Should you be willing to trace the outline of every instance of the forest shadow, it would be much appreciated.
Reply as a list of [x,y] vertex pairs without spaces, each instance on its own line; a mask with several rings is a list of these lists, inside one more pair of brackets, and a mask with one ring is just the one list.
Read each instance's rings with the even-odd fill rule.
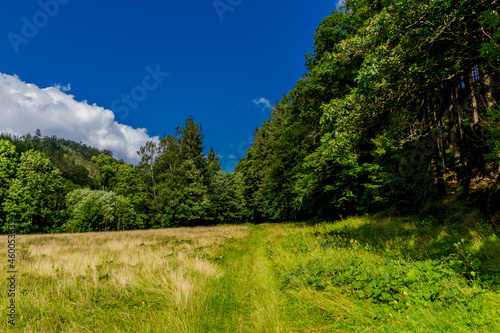
[[[412,261],[435,260],[441,262],[448,262],[458,274],[468,278],[480,276],[482,281],[500,286],[500,234],[489,224],[477,220],[475,214],[465,214],[453,222],[443,223],[434,219],[424,219],[413,217],[393,217],[387,218],[367,216],[345,221],[338,224],[335,230],[322,234],[325,239],[325,245],[332,244],[348,248],[359,247],[379,254],[389,258]],[[319,232],[315,234],[319,236]]]

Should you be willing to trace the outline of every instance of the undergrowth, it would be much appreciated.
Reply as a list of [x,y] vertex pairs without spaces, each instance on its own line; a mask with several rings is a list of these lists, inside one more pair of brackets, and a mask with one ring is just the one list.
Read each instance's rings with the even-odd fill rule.
[[[410,218],[387,218],[364,216],[333,223],[321,223],[313,225],[297,224],[286,234],[275,237],[268,242],[268,252],[279,274],[282,291],[289,295],[291,310],[297,329],[321,330],[419,331],[466,331],[495,332],[500,331],[499,295],[500,279],[499,263],[500,243],[498,235],[488,224],[461,220],[454,223],[441,223],[433,219]],[[337,304],[350,304],[341,311],[336,308]],[[300,306],[309,317],[299,316]],[[312,317],[323,319],[320,323]],[[316,295],[311,299],[304,295]],[[327,306],[329,298],[334,302]]]

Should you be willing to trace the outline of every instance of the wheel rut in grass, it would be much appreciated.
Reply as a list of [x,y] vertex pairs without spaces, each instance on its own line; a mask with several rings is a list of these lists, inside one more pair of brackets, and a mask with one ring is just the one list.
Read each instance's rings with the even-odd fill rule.
[[266,251],[266,242],[269,236],[268,228],[260,226],[251,226],[252,229],[248,236],[232,244],[227,251],[223,265],[224,275],[210,291],[209,301],[207,305],[211,307],[210,312],[216,317],[209,331],[217,329],[228,332],[278,332],[285,331],[280,312],[280,297],[278,284],[273,274],[273,270]]

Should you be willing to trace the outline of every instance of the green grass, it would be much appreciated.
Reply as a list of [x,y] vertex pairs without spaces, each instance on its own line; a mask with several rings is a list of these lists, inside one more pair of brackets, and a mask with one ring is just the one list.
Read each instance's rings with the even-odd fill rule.
[[299,224],[288,228],[286,235],[277,236],[267,247],[281,279],[281,292],[288,296],[288,308],[292,310],[289,317],[291,325],[295,330],[316,331],[426,332],[500,332],[500,305],[498,265],[500,245],[498,238],[488,227],[477,226],[473,229],[460,225],[448,226],[438,226],[411,219],[380,219],[365,217],[349,219],[338,223],[310,226]]
[[247,238],[229,245],[223,253],[223,260],[221,265],[225,272],[223,278],[212,283],[206,298],[206,312],[202,314],[204,319],[198,331],[203,332],[274,332],[285,331],[283,325],[284,321],[281,317],[279,287],[269,260],[266,253],[266,240],[269,234],[262,226],[253,226],[252,231]]
[[[18,273],[17,324],[9,327],[6,317],[0,321],[0,332],[25,332],[500,332],[500,292],[499,267],[500,241],[493,228],[475,222],[438,224],[433,221],[410,218],[380,218],[365,216],[332,223],[307,224],[301,223],[167,229],[162,230],[61,235],[18,236]],[[7,280],[1,279],[0,288],[7,291]],[[5,294],[0,305],[6,309],[8,299]],[[6,261],[6,253],[1,253],[1,260]]]

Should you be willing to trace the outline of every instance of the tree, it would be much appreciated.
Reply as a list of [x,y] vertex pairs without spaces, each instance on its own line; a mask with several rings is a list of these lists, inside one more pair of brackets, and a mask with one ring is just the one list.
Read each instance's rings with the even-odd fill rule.
[[345,0],[343,11],[335,11],[321,23],[315,36],[314,52],[306,57],[307,72],[275,108],[269,118],[256,133],[251,146],[236,168],[244,180],[245,197],[253,216],[274,219],[284,219],[320,216],[332,217],[344,214],[377,210],[391,205],[415,211],[434,197],[444,195],[449,190],[469,196],[471,180],[488,172],[487,158],[497,156],[498,128],[497,104],[500,94],[498,87],[499,34],[498,1],[468,0],[457,2],[442,0],[409,1]]
[[180,139],[180,150],[181,159],[185,161],[188,160],[192,160],[197,170],[204,174],[205,168],[205,162],[203,153],[203,135],[201,126],[197,124],[191,115],[186,121],[184,127],[177,127],[176,130],[177,134]]
[[59,170],[51,164],[50,160],[41,152],[30,150],[21,155],[20,162],[16,172],[16,178],[11,181],[3,207],[8,219],[15,218],[19,224],[18,229],[20,233],[28,233],[36,231],[47,231],[55,221],[57,213],[63,208],[63,192],[62,179]]
[[97,179],[100,184],[103,191],[108,189],[112,189],[116,184],[117,180],[117,176],[119,165],[117,161],[112,157],[108,155],[104,154],[100,154],[100,155],[92,157],[91,161],[96,164],[99,168],[99,175]]
[[183,162],[181,166],[177,168],[175,174],[164,179],[159,187],[159,200],[161,209],[166,219],[168,226],[191,225],[201,224],[209,218],[210,201],[208,195],[207,187],[203,183],[199,171],[192,160],[188,160]]
[[140,167],[144,180],[148,174],[152,178],[144,182],[149,190],[156,213],[154,220],[159,220],[162,227],[166,226],[189,225],[203,223],[211,218],[208,189],[213,177],[221,167],[213,148],[207,155],[203,155],[203,134],[200,126],[194,121],[193,117],[189,117],[186,121],[184,127],[177,127],[174,134],[167,135],[161,139],[158,147],[149,145],[141,149],[142,159]]
[[6,219],[6,215],[3,209],[1,209],[3,204],[6,200],[9,188],[11,183],[15,176],[19,161],[19,157],[17,153],[14,145],[9,141],[0,138],[0,225],[6,225],[8,221]]
[[244,218],[248,216],[248,212],[246,206],[243,194],[243,182],[240,174],[236,174],[223,171],[219,171],[215,176],[211,185],[212,189],[210,197],[210,202],[215,215],[215,221],[222,223],[238,223],[242,222]]
[[158,167],[157,163],[157,159],[160,154],[161,157],[161,151],[155,142],[148,141],[145,146],[140,148],[140,151],[137,152],[140,157],[140,162],[136,168],[144,192],[147,196],[147,203],[149,212],[152,217],[150,222],[150,226],[155,226],[158,219],[162,228],[164,227],[164,217],[161,212],[158,200],[158,190],[157,171]]
[[103,203],[100,199],[100,192],[87,189],[78,189],[67,194],[66,199],[67,208],[70,213],[70,218],[63,228],[68,232],[89,232],[93,231],[106,230],[108,221],[110,218],[110,207],[107,207],[108,216],[105,216],[105,209]]
[[210,147],[210,150],[206,158],[206,165],[204,177],[204,182],[207,186],[213,182],[214,177],[218,174],[221,169],[221,165],[219,156],[214,151],[213,147]]
[[115,203],[115,208],[114,210],[115,214],[114,218],[116,226],[116,230],[118,231],[122,230],[141,229],[143,228],[142,220],[138,220],[132,202],[127,197],[121,196],[117,196]]
[[0,141],[0,205],[2,204],[6,197],[7,192],[10,185],[11,180],[14,178],[19,161],[19,157],[17,153],[14,145],[9,141],[2,139]]
[[137,169],[127,164],[119,164],[116,176],[116,183],[112,190],[119,195],[127,198],[134,208],[134,210],[137,215],[137,219],[143,220],[147,219],[148,207],[148,196],[144,189]]
[[66,202],[70,215],[70,219],[65,226],[66,231],[77,232],[103,231],[114,230],[126,230],[143,227],[141,222],[137,220],[134,208],[131,202],[128,198],[109,191],[98,191],[87,189],[79,189],[69,193],[66,197]]

